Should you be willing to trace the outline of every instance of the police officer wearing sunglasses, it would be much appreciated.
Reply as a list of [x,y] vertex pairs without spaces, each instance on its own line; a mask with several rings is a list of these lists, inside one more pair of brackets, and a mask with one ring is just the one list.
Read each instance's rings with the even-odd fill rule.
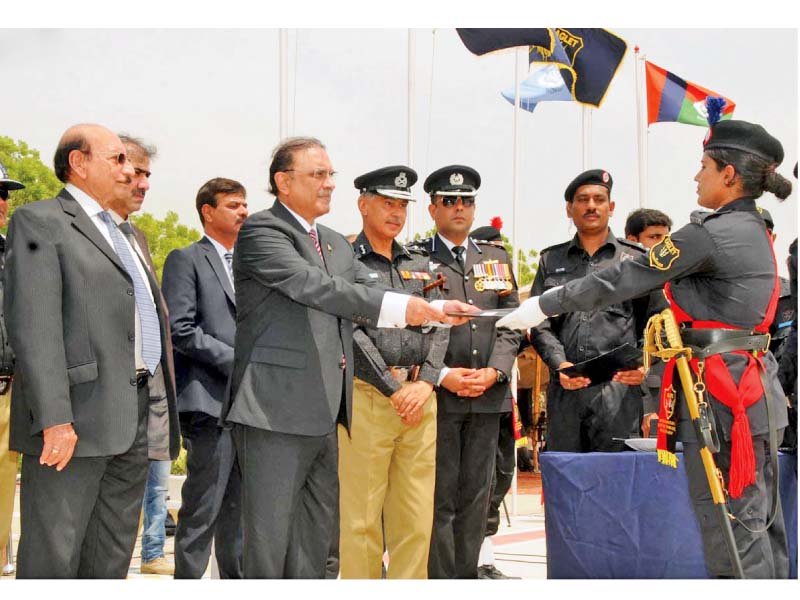
[[[434,522],[428,566],[428,578],[476,578],[479,553],[483,538],[501,415],[520,336],[506,330],[495,330],[492,320],[477,319],[452,329],[444,363],[449,369],[438,387],[436,478],[434,508]],[[442,289],[445,298],[461,300],[482,309],[511,308],[519,305],[515,279],[511,272],[511,261],[501,242],[476,241],[468,236],[474,222],[476,194],[481,182],[479,173],[466,165],[449,165],[431,173],[424,183],[424,189],[431,197],[429,212],[436,224],[437,234],[414,244],[429,253],[431,273],[445,277]]]

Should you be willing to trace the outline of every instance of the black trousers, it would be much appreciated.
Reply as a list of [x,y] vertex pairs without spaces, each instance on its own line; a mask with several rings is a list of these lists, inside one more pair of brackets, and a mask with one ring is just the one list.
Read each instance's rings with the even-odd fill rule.
[[105,457],[73,457],[65,469],[58,473],[55,468],[39,464],[39,456],[23,455],[21,489],[21,533],[17,566],[17,578],[123,578],[127,576],[137,534],[148,468],[147,419],[149,398],[148,389],[145,385],[138,388],[139,410],[137,432],[132,446],[123,454]]
[[327,560],[331,547],[338,496],[338,449],[336,432],[321,436],[304,436],[280,433],[234,424],[233,434],[242,474],[243,560],[245,578],[325,578]]
[[466,413],[458,414],[438,412],[437,419],[436,480],[434,506],[434,521],[428,566],[429,578],[476,578],[479,554],[485,531],[490,489],[495,465],[500,413]]
[[221,429],[218,425],[218,418],[201,412],[184,412],[179,415],[184,446],[187,451],[187,476],[181,490],[181,503],[175,537],[175,578],[201,579],[208,565],[213,537],[216,558],[221,578],[242,578],[241,476],[230,431]]
[[[787,578],[789,573],[788,547],[782,508],[778,498],[777,515],[773,524],[766,532],[752,533],[743,527],[742,522],[751,529],[763,529],[767,521],[772,499],[772,481],[779,475],[772,472],[768,440],[759,437],[753,440],[756,464],[756,484],[746,487],[740,499],[729,499],[729,507],[738,520],[732,522],[735,541],[746,578]],[[685,463],[688,479],[689,491],[700,527],[707,569],[712,577],[733,577],[733,570],[712,500],[697,443],[683,442]],[[720,438],[720,452],[714,455],[716,464],[727,477],[730,467],[731,443]],[[779,432],[779,440],[783,432]]]
[[500,521],[500,513],[499,509],[512,484],[515,467],[515,445],[512,413],[502,413],[500,417],[498,441],[494,471],[487,515],[485,537],[496,535]]

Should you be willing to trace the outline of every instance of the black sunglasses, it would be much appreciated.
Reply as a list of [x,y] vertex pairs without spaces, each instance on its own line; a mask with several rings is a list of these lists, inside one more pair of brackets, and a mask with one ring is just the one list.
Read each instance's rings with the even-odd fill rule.
[[441,200],[442,206],[447,207],[451,207],[456,205],[458,199],[461,199],[463,207],[468,208],[474,206],[475,202],[475,197],[449,196],[443,196]]
[[8,190],[4,188],[0,188],[0,200],[4,201],[8,199],[9,195],[9,191]]

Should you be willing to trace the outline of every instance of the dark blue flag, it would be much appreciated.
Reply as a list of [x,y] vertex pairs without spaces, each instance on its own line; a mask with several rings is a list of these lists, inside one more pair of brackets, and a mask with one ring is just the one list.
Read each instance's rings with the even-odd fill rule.
[[625,41],[607,30],[596,28],[542,28],[538,29],[456,29],[462,41],[471,52],[480,55],[497,50],[519,46],[529,46],[529,62],[557,64],[566,85],[575,101],[597,107],[602,103],[609,86],[621,63],[627,49]]

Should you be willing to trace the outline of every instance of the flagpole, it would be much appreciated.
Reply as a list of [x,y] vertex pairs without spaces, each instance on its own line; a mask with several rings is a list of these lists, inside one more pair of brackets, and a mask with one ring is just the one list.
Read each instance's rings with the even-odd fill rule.
[[591,126],[592,116],[591,109],[585,105],[582,105],[581,119],[582,127],[582,166],[584,171],[589,169],[591,164]]
[[[518,222],[519,179],[518,175],[519,169],[520,134],[519,130],[520,124],[519,114],[520,110],[521,92],[520,87],[521,83],[520,72],[523,64],[527,64],[528,47],[516,47],[515,52],[514,74],[515,88],[515,96],[513,116],[512,150],[513,154],[512,159],[512,229],[511,244],[513,248],[512,267],[515,279],[519,282],[519,269]],[[515,467],[512,478],[512,492],[511,512],[515,517],[517,513],[517,501],[518,485],[516,463],[516,446],[514,453]],[[522,56],[523,51],[525,55],[526,63],[523,63]]]
[[[413,139],[414,117],[415,66],[415,57],[416,37],[413,29],[409,28],[407,38],[408,54],[407,63],[407,135],[407,165],[413,168]],[[410,201],[407,219],[406,240],[408,242],[412,241],[415,233],[415,209],[416,203]]]
[[279,136],[281,140],[285,139],[288,135],[288,33],[288,29],[282,28],[279,31]]
[[647,205],[646,193],[647,189],[646,180],[647,175],[645,146],[646,142],[646,132],[643,128],[642,111],[642,93],[640,81],[640,64],[644,57],[639,56],[639,46],[637,45],[634,50],[635,54],[634,67],[635,67],[636,109],[636,135],[639,191],[639,207],[643,208]]

